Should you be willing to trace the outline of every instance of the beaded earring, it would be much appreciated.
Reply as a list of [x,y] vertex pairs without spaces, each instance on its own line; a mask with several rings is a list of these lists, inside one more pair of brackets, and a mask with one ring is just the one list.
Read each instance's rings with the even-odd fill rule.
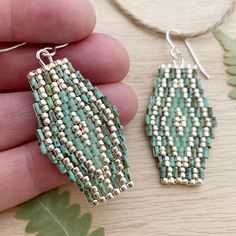
[[[36,57],[39,61],[41,67],[33,71],[28,74],[29,83],[33,92],[34,102],[33,106],[38,122],[38,128],[36,132],[40,145],[41,152],[47,155],[50,161],[55,164],[62,173],[66,173],[70,180],[75,183],[86,196],[89,201],[96,205],[112,198],[133,185],[128,169],[127,150],[117,108],[111,104],[107,98],[83,76],[80,72],[75,70],[70,62],[66,59],[58,60],[54,61],[52,57],[56,54],[56,50],[69,45],[65,44],[60,46],[44,48],[40,50],[36,53]],[[26,44],[22,43],[11,48],[0,50],[0,52],[6,52]],[[42,58],[50,60],[46,65]]]
[[207,98],[204,96],[204,92],[201,87],[197,69],[199,67],[200,71],[208,78],[192,49],[189,42],[185,40],[188,49],[198,65],[185,65],[181,54],[170,39],[170,33],[178,33],[174,31],[168,31],[165,36],[171,47],[170,53],[173,59],[173,64],[163,65],[158,69],[157,79],[155,80],[153,92],[147,110],[147,114],[145,118],[147,137],[149,135],[154,158],[157,158],[161,176],[161,183],[166,184],[174,184],[176,183],[189,185],[201,184],[204,178],[205,162],[208,157],[209,150],[212,145],[212,138],[214,138],[214,130],[216,126],[216,120],[212,113],[212,109],[208,104]]

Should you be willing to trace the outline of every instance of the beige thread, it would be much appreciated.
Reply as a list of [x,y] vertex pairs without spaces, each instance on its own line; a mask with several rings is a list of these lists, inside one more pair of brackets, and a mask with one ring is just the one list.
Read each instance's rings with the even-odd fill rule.
[[[135,25],[142,29],[154,34],[159,34],[165,35],[167,30],[163,29],[159,27],[153,26],[146,23],[133,14],[132,12],[127,9],[117,0],[110,0],[109,2],[123,15]],[[195,32],[177,34],[173,34],[173,37],[180,39],[193,38],[195,38],[206,34],[213,31],[221,25],[231,16],[235,9],[236,4],[236,0],[234,0],[226,11],[216,22],[205,29]]]

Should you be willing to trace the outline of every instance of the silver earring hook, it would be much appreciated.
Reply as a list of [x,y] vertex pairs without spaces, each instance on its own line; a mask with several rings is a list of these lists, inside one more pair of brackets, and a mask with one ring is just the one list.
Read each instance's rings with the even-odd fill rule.
[[[168,30],[166,33],[166,38],[171,48],[170,53],[171,57],[172,55],[173,60],[173,64],[179,66],[183,65],[184,63],[184,59],[183,61],[182,55],[175,45],[171,39],[171,34],[175,34],[178,35],[179,33],[178,31],[174,30]],[[193,49],[189,40],[185,39],[184,42],[187,48],[198,67],[201,72],[205,77],[207,79],[211,78],[210,77],[203,67],[195,53]]]
[[[41,66],[46,66],[45,62],[42,60],[42,56],[45,57],[47,57],[50,63],[53,63],[53,58],[52,58],[56,53],[58,49],[61,49],[69,45],[69,43],[65,43],[67,44],[58,45],[53,47],[46,47],[41,49],[36,52],[36,57],[38,60]],[[11,47],[6,48],[2,49],[0,49],[0,53],[3,53],[8,52],[23,46],[27,44],[27,43],[23,42],[25,43],[20,43]]]
[[205,77],[206,79],[210,79],[210,76],[209,75],[205,70],[200,62],[193,49],[189,40],[185,39],[184,41],[191,55],[198,67],[201,72]]
[[166,39],[169,44],[171,48],[170,50],[170,54],[173,59],[173,64],[176,66],[180,66],[184,64],[184,61],[182,55],[175,45],[171,39],[171,34],[180,34],[177,31],[173,30],[168,30],[166,33]]
[[61,49],[69,45],[69,43],[65,43],[67,44],[64,44],[52,47],[46,47],[41,49],[36,52],[36,57],[39,61],[39,62],[43,67],[46,66],[45,62],[43,61],[42,56],[47,57],[50,63],[53,63],[53,58],[52,58],[56,53],[58,49]]
[[3,53],[8,52],[23,46],[27,44],[24,42],[22,43],[20,43],[16,45],[6,48],[2,49],[0,49],[0,53]]

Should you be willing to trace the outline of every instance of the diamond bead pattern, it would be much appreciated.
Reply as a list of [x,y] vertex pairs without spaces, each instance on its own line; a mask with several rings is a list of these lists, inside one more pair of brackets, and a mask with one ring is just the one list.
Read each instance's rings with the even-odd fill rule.
[[30,85],[32,89],[35,102],[33,105],[38,121],[37,135],[42,153],[47,155],[50,160],[55,164],[62,173],[66,173],[70,180],[76,184],[80,190],[84,192],[89,202],[91,202],[95,205],[112,198],[133,185],[128,169],[127,151],[118,112],[116,107],[111,105],[107,98],[95,87],[89,81],[85,79],[79,71],[75,71],[71,64],[67,59],[57,61],[37,70],[30,72],[28,76]]
[[154,158],[157,158],[161,176],[161,182],[164,184],[173,184],[177,183],[184,184],[201,184],[204,178],[205,161],[208,157],[209,150],[212,145],[212,140],[214,137],[214,130],[216,126],[216,120],[213,116],[211,107],[209,107],[208,102],[204,95],[204,91],[201,87],[196,68],[190,65],[184,68],[179,68],[172,65],[162,65],[159,69],[152,96],[151,96],[145,119],[146,127],[146,133],[150,138]]

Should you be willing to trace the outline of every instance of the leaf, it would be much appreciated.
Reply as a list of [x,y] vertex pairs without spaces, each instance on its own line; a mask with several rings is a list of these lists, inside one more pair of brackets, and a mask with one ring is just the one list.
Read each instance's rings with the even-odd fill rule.
[[226,70],[229,74],[236,75],[236,66],[228,66],[227,70]]
[[236,89],[234,89],[229,93],[229,97],[233,99],[236,99]]
[[236,86],[236,76],[233,76],[228,80],[228,84],[235,86]]
[[236,55],[232,55],[234,56],[230,56],[224,59],[224,64],[227,65],[232,66],[236,66]]
[[213,33],[216,38],[221,44],[225,50],[230,52],[231,53],[236,54],[236,46],[235,41],[228,37],[227,35],[220,31],[217,31],[213,32]]
[[90,234],[89,236],[103,236],[105,234],[104,229],[105,228],[101,228],[97,229]]
[[[227,35],[220,31],[215,31],[213,34],[223,47],[225,51],[224,57],[224,64],[227,65],[227,69],[226,70],[228,74],[234,75],[228,80],[228,84],[233,85],[231,86],[236,86],[236,42],[235,38],[234,40],[227,36]],[[230,98],[235,99],[236,99],[236,88],[234,88],[228,95]]]
[[60,193],[58,188],[50,191],[42,194],[22,204],[16,214],[16,218],[28,221],[25,231],[28,233],[37,233],[36,236],[101,236],[105,236],[104,228],[99,228],[94,231],[90,234],[89,233],[91,226],[92,217],[90,213],[80,214],[80,208],[79,204],[70,205],[69,200],[70,196],[68,191]]
[[235,55],[235,54],[228,51],[227,51],[225,52],[224,52],[223,56],[225,57],[223,58],[230,57],[231,57]]

